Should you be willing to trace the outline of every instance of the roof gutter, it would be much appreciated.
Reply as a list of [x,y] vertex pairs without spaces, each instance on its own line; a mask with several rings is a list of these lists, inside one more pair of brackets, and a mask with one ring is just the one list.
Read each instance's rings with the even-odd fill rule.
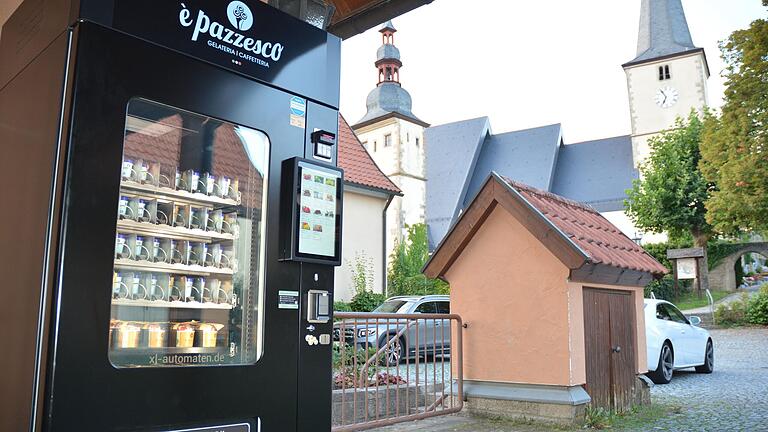
[[402,191],[396,192],[395,191],[381,188],[362,184],[345,180],[345,186],[348,186],[353,189],[357,189],[361,191],[367,191],[373,193],[388,195],[391,199],[392,196],[403,196]]

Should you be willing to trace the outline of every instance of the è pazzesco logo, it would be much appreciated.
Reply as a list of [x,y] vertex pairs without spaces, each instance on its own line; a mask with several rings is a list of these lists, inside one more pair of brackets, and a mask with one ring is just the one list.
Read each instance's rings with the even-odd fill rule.
[[227,15],[230,23],[239,31],[247,31],[253,26],[253,15],[249,7],[244,3],[240,1],[232,1],[227,8]]
[[235,30],[212,19],[202,9],[197,12],[197,16],[193,19],[193,13],[185,4],[181,3],[182,8],[179,13],[179,21],[182,27],[193,27],[191,40],[197,42],[200,36],[209,37],[206,45],[237,57],[266,67],[270,65],[262,59],[272,60],[276,62],[280,60],[284,48],[283,44],[264,41],[247,36],[238,32],[245,32],[253,28],[254,18],[251,10],[243,1],[236,0],[229,3],[226,11],[229,23]]

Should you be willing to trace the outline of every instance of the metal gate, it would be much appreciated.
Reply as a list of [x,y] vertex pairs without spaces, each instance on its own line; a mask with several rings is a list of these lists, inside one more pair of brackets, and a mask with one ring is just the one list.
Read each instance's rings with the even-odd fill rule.
[[451,314],[339,313],[335,313],[333,360],[333,432],[358,431],[392,424],[459,412],[463,408],[462,333],[461,316]]

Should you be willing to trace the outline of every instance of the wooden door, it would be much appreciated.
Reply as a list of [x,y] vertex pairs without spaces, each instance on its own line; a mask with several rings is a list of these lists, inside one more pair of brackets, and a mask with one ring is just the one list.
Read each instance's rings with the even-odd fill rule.
[[630,408],[636,380],[635,325],[634,309],[631,293],[627,292],[585,288],[583,292],[586,368],[586,389],[592,399],[592,405],[622,411]]

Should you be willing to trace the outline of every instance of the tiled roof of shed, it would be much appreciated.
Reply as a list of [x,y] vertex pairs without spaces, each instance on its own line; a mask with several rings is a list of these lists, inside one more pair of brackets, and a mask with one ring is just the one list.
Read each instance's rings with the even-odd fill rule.
[[379,168],[368,153],[343,117],[339,114],[338,141],[339,145],[338,152],[338,164],[344,171],[345,182],[351,183],[370,188],[378,189],[393,194],[400,194],[401,191]]
[[603,264],[618,268],[648,272],[655,274],[662,274],[667,273],[667,269],[652,257],[646,251],[631,240],[593,208],[581,203],[502,177],[507,184],[514,189],[583,252],[588,256],[588,260],[594,264]]

